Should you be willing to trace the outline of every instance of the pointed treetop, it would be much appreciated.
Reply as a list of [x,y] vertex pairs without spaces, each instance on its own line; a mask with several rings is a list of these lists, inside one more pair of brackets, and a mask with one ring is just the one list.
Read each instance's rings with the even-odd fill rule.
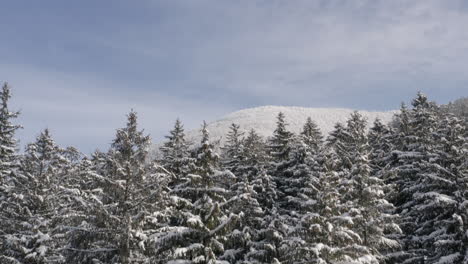
[[289,155],[290,149],[289,144],[293,135],[294,134],[286,129],[287,124],[285,121],[285,115],[281,112],[279,112],[277,118],[276,127],[273,133],[273,137],[269,140],[269,144],[270,154],[276,161],[282,161],[286,160]]
[[346,132],[348,133],[348,139],[351,149],[356,148],[356,151],[362,147],[365,149],[368,142],[366,130],[367,122],[366,118],[361,115],[358,111],[354,111],[351,115],[347,122]]
[[207,127],[209,126],[207,125],[206,121],[203,121],[202,127],[200,131],[201,131],[202,135],[202,138],[201,143],[204,144],[209,144],[209,132]]
[[256,132],[256,130],[252,128],[248,133],[245,139],[245,145],[247,146],[254,143],[258,142],[262,140],[261,136]]
[[365,118],[357,111],[354,111],[351,115],[347,122],[347,126],[349,131],[353,131],[364,134],[366,127],[367,122]]
[[321,145],[323,141],[323,137],[321,132],[316,123],[309,117],[308,117],[305,124],[304,123],[303,129],[301,133],[302,137],[303,137],[306,144],[317,149]]
[[285,128],[288,125],[285,120],[285,116],[283,112],[279,112],[277,116],[277,122],[278,126],[283,127],[281,128]]
[[179,143],[184,143],[185,141],[185,137],[184,128],[182,123],[178,117],[175,122],[174,127],[169,133],[171,134],[164,137],[166,138],[170,141],[176,141]]
[[[11,96],[10,86],[5,82],[2,87],[2,88],[0,96],[1,101],[0,116],[0,122],[7,122],[7,120],[18,117],[19,113],[20,112],[10,112],[8,108],[8,103]],[[15,130],[21,127],[19,126],[14,126],[14,130]]]
[[415,99],[413,99],[412,103],[413,107],[417,108],[418,107],[425,107],[429,106],[429,102],[427,96],[420,91],[418,91],[418,92]]
[[44,154],[51,152],[57,149],[58,148],[50,133],[48,128],[46,128],[36,137],[36,141],[32,144],[28,144],[26,152],[33,151],[38,151],[43,153]]
[[2,87],[1,99],[2,101],[2,108],[7,108],[7,104],[9,100],[11,97],[10,91],[10,87],[7,82],[5,82]]
[[173,131],[178,133],[178,134],[182,133],[182,135],[184,130],[183,125],[179,118],[177,118],[175,122]]
[[12,124],[12,119],[19,117],[19,112],[10,112],[8,105],[9,100],[11,97],[10,88],[8,84],[4,83],[1,91],[0,98],[1,102],[0,103],[0,184],[1,184],[5,176],[11,174],[13,170],[16,166],[17,157],[16,153],[17,149],[17,140],[14,138],[16,130],[22,127],[21,126]]
[[126,127],[117,130],[116,137],[113,141],[111,147],[122,155],[122,157],[127,159],[132,158],[138,153],[138,159],[143,160],[147,157],[148,150],[150,143],[150,139],[149,135],[144,136],[144,130],[138,131],[137,128],[137,113],[132,109],[130,113],[127,116],[127,123]]
[[288,138],[292,136],[292,133],[288,131],[286,127],[288,126],[288,125],[285,120],[285,115],[281,112],[279,112],[277,116],[277,120],[276,124],[277,124],[276,128],[274,132],[275,137],[279,137]]
[[241,130],[240,132],[240,125],[234,123],[233,122],[229,128],[229,131],[227,137],[227,142],[228,144],[233,146],[233,148],[236,144],[238,146],[240,143],[244,134]]

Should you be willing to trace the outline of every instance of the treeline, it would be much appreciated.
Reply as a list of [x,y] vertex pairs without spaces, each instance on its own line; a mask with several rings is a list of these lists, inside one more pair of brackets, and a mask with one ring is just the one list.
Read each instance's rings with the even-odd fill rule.
[[404,104],[389,125],[376,119],[368,132],[365,118],[357,112],[353,113],[345,124],[338,123],[325,139],[314,122],[309,117],[300,134],[289,133],[285,115],[278,113],[276,130],[269,139],[261,138],[253,129],[245,135],[237,124],[232,125],[219,154],[215,152],[205,122],[201,130],[201,141],[193,145],[186,141],[182,124],[178,119],[161,149],[161,158],[150,160],[150,138],[137,127],[137,114],[129,112],[126,126],[118,130],[108,152],[97,151],[88,157],[71,148],[58,147],[47,130],[41,132],[35,142],[27,145],[23,154],[18,152],[14,132],[21,127],[13,122],[19,113],[9,110],[10,89],[5,83],[1,91],[0,126],[0,263],[170,263],[174,264],[255,263],[439,263],[468,263],[468,153],[466,123],[418,93],[408,108]]

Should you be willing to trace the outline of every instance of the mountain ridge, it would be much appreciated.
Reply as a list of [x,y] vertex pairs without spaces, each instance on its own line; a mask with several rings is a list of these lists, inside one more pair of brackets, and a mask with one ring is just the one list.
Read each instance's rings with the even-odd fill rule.
[[[397,110],[385,111],[379,111],[357,110],[346,108],[315,108],[292,106],[280,106],[268,105],[257,107],[242,109],[231,113],[214,121],[208,123],[208,129],[210,133],[212,141],[218,141],[223,142],[231,124],[235,123],[239,125],[241,131],[246,133],[251,129],[255,129],[258,134],[266,138],[271,136],[276,126],[276,119],[279,112],[283,113],[288,124],[288,129],[292,132],[296,133],[300,132],[308,116],[318,125],[324,136],[327,136],[337,122],[344,123],[355,110],[361,113],[368,121],[369,128],[377,117],[384,123],[390,122]],[[194,129],[186,132],[187,140],[192,142],[197,143],[200,137],[200,133],[199,129]]]

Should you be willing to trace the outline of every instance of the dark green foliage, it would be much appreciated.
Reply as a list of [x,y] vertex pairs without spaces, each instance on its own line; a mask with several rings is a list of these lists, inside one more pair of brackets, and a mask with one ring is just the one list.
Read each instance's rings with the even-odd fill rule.
[[223,154],[222,159],[223,167],[229,170],[237,175],[243,164],[245,159],[244,154],[246,152],[244,149],[244,139],[243,137],[244,133],[240,131],[240,126],[233,123],[230,127],[230,129],[226,137],[226,143],[223,149]]
[[285,116],[281,111],[277,117],[277,125],[272,137],[269,141],[268,147],[270,155],[275,162],[280,162],[285,160],[288,158],[290,150],[290,146],[289,144],[293,134],[287,130],[287,124],[285,120]]

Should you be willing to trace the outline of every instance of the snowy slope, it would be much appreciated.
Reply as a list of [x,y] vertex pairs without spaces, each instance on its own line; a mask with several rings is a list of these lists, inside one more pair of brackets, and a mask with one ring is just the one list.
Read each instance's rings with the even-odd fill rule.
[[[332,108],[314,108],[294,107],[272,106],[263,106],[254,108],[246,109],[234,112],[216,121],[209,123],[208,127],[212,140],[220,140],[223,142],[231,124],[235,123],[240,125],[242,131],[246,132],[253,128],[262,136],[266,138],[271,136],[276,126],[276,118],[279,112],[284,112],[289,130],[296,133],[300,132],[307,118],[310,117],[316,122],[324,135],[329,133],[337,122],[346,122],[350,115],[354,110],[350,109]],[[376,118],[380,118],[384,123],[388,123],[392,118],[396,111],[379,112],[367,111],[358,111],[367,119],[370,126]],[[199,129],[187,131],[187,139],[196,143],[199,141],[200,135]]]

